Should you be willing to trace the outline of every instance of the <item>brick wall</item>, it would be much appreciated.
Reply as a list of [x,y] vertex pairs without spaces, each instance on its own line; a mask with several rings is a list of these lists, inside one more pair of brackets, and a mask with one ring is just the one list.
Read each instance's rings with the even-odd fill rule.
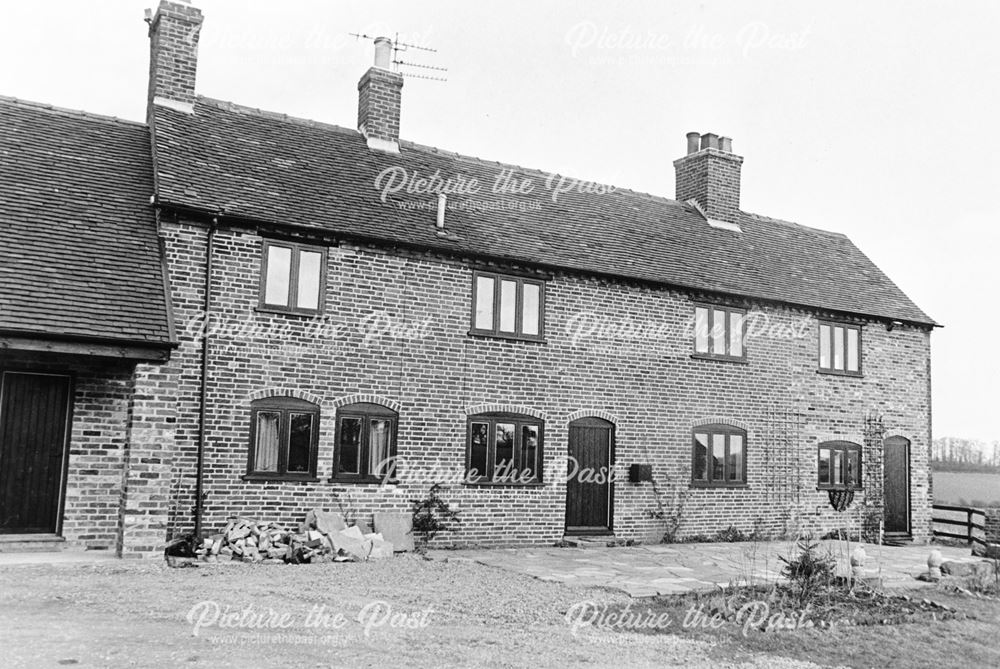
[[195,87],[197,64],[198,44],[203,17],[199,9],[189,4],[162,0],[150,24],[150,65],[148,101],[152,101],[155,96],[183,103],[193,104],[195,100]]
[[1000,507],[988,507],[984,509],[984,530],[985,540],[989,543],[1000,543]]
[[120,535],[120,506],[127,453],[129,409],[133,387],[133,365],[125,362],[116,363],[108,360],[89,361],[65,356],[9,353],[0,353],[0,367],[18,370],[68,374],[72,377],[74,390],[61,533],[70,548],[113,551],[117,549]]
[[119,551],[125,558],[156,558],[161,557],[167,533],[173,477],[173,457],[175,446],[177,377],[172,365],[138,364],[133,379],[133,391],[129,404],[129,439],[123,474],[122,496],[119,508],[121,529]]
[[737,155],[716,149],[707,148],[674,161],[676,200],[683,202],[693,199],[700,203],[710,218],[731,223],[738,223],[740,216],[740,175],[743,158]]
[[[462,530],[445,540],[490,545],[552,542],[563,534],[568,420],[592,414],[615,421],[617,464],[652,463],[658,496],[650,484],[615,483],[615,530],[620,537],[656,540],[665,529],[656,512],[684,498],[680,534],[710,533],[734,525],[747,532],[757,524],[770,532],[822,531],[845,526],[859,528],[866,501],[862,491],[844,517],[830,509],[826,493],[816,491],[816,445],[834,439],[864,443],[863,416],[872,410],[883,415],[888,431],[911,440],[912,525],[917,540],[927,539],[929,520],[928,332],[872,323],[863,326],[864,378],[835,377],[816,373],[817,330],[814,314],[759,304],[776,331],[809,319],[800,339],[763,334],[748,341],[748,364],[691,359],[692,337],[682,326],[694,315],[690,296],[670,290],[559,274],[546,284],[545,344],[469,337],[471,269],[462,261],[432,256],[387,254],[380,249],[341,243],[329,248],[325,317],[313,318],[257,312],[261,239],[250,232],[222,228],[217,234],[213,308],[216,330],[211,338],[205,483],[205,528],[219,527],[235,513],[297,523],[310,507],[343,508],[370,521],[374,510],[408,510],[411,500],[424,496],[432,481],[414,478],[430,469],[460,478],[464,468],[467,412],[482,404],[517,405],[545,417],[545,486],[529,488],[448,485],[444,497],[462,510]],[[176,447],[170,527],[174,533],[191,528],[197,429],[199,343],[195,340],[203,293],[205,228],[184,221],[165,224],[174,303],[182,344],[171,360],[178,370]],[[245,482],[251,399],[271,393],[313,397],[321,406],[318,483]],[[398,433],[399,485],[331,484],[336,406],[362,394],[400,405]],[[734,490],[689,488],[692,426],[721,419],[746,425],[748,487]],[[588,313],[606,323],[652,327],[657,336],[632,338],[598,333],[575,340],[566,329],[579,322]],[[374,313],[387,315],[398,330],[373,337],[366,328]],[[800,416],[792,429],[785,415]]]
[[363,76],[359,82],[358,128],[363,130],[366,136],[393,142],[398,141],[400,133],[401,93],[404,78],[399,74],[372,66]]

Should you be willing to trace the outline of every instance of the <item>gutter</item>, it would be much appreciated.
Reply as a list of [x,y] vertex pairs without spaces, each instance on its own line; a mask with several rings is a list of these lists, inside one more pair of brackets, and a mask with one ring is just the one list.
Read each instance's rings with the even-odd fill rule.
[[201,353],[200,388],[198,428],[199,432],[196,466],[196,479],[194,521],[194,529],[195,541],[201,541],[203,506],[203,482],[204,460],[206,441],[207,377],[209,365],[209,345],[211,309],[211,282],[214,254],[214,240],[218,222],[217,218],[213,217],[207,233],[206,246],[206,258],[205,291],[203,307],[204,318]]

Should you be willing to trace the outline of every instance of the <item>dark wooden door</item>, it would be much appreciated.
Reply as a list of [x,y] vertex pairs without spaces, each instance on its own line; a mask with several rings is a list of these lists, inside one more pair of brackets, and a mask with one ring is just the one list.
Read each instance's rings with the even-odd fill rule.
[[63,483],[70,380],[67,376],[3,372],[0,376],[0,533],[53,533],[57,532]]
[[909,440],[902,437],[893,436],[884,441],[884,532],[909,534],[909,510],[910,506],[909,493]]
[[566,532],[575,534],[608,533],[612,528],[613,485],[611,480],[613,459],[613,424],[597,418],[585,418],[571,423],[569,437],[569,466],[567,483]]

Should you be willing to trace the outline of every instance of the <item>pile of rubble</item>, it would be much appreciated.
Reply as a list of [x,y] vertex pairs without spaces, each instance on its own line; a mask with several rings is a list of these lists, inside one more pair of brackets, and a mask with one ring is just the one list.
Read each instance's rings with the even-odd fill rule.
[[340,513],[314,509],[308,513],[304,522],[293,532],[274,522],[260,522],[247,518],[233,518],[223,532],[207,537],[194,551],[199,559],[209,562],[229,560],[241,560],[245,562],[284,563],[295,564],[373,560],[393,557],[394,552],[413,550],[412,519],[408,513],[375,513],[376,533],[362,521],[348,526]]

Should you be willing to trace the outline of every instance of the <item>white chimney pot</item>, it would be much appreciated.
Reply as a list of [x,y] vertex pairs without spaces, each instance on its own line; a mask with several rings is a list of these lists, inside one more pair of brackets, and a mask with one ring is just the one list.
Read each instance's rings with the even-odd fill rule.
[[381,69],[390,70],[391,62],[392,43],[390,39],[386,37],[379,37],[374,40],[375,50],[374,66]]

